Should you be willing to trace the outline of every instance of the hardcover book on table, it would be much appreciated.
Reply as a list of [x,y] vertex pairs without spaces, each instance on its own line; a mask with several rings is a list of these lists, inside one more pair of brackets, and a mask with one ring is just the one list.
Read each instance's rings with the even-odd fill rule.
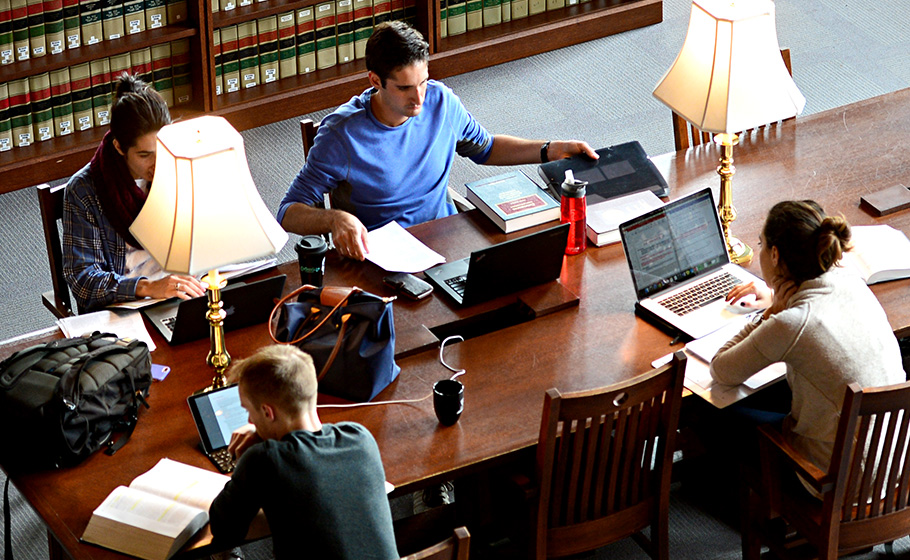
[[858,272],[868,285],[910,277],[910,240],[903,232],[888,225],[873,225],[869,226],[851,226],[851,243],[853,249],[845,253],[840,264]]
[[659,207],[664,203],[650,191],[646,190],[635,193],[594,203],[590,203],[587,207],[586,216],[586,231],[589,241],[597,247],[620,242],[619,225],[646,212]]
[[559,218],[560,205],[549,194],[520,171],[515,171],[500,175],[466,183],[466,198],[502,229],[506,234]]

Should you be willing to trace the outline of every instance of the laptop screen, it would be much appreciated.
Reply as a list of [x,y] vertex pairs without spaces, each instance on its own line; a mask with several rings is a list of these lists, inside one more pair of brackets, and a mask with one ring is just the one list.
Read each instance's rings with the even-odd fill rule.
[[632,274],[638,299],[643,299],[675,286],[703,273],[722,267],[729,261],[711,190],[706,189],[672,202],[620,225],[620,230],[624,249]]
[[248,423],[248,414],[241,405],[237,385],[230,386],[190,396],[188,402],[205,449],[209,452],[225,447],[229,444],[232,432]]

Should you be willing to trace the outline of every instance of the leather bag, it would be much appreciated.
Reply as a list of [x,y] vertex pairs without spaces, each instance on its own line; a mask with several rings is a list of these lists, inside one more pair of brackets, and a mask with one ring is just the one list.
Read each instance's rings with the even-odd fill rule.
[[[394,360],[395,339],[392,301],[396,298],[384,298],[364,291],[356,287],[317,287],[304,285],[281,299],[273,310],[269,325],[271,339],[278,343],[293,344],[312,356],[317,372],[319,392],[357,402],[370,401],[399,375],[400,369]],[[288,301],[298,296],[298,302]]]

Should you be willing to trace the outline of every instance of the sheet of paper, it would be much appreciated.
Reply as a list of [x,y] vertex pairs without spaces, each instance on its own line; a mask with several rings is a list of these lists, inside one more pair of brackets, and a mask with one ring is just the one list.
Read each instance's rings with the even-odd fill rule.
[[127,337],[135,338],[144,342],[148,345],[150,351],[154,351],[156,347],[143,321],[140,313],[134,311],[118,312],[107,310],[101,311],[64,318],[56,322],[66,337],[75,337],[96,331],[113,333],[122,338]]
[[366,259],[389,272],[398,272],[413,273],[425,270],[435,265],[445,262],[445,258],[425,245],[394,221],[382,227],[369,232],[369,252]]

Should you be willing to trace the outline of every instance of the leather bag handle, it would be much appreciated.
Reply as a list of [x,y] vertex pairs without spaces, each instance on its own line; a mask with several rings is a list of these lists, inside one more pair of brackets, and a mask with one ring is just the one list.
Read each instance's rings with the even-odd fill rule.
[[[275,318],[276,314],[286,302],[301,293],[318,289],[317,287],[305,284],[290,293],[279,300],[270,314],[268,328],[270,337],[273,342],[281,344],[296,344],[304,340],[310,336],[318,329],[341,307],[346,303],[352,295],[363,292],[356,286],[349,288],[328,287],[323,289],[323,291],[320,295],[320,303],[327,305],[331,305],[331,303],[324,303],[323,299],[328,302],[335,301],[333,308],[307,333],[294,340],[283,342],[278,340],[275,335],[274,328]],[[332,353],[331,360],[337,353],[339,342],[336,346]],[[345,319],[343,315],[342,320],[342,330]],[[330,291],[326,296],[326,290]]]

